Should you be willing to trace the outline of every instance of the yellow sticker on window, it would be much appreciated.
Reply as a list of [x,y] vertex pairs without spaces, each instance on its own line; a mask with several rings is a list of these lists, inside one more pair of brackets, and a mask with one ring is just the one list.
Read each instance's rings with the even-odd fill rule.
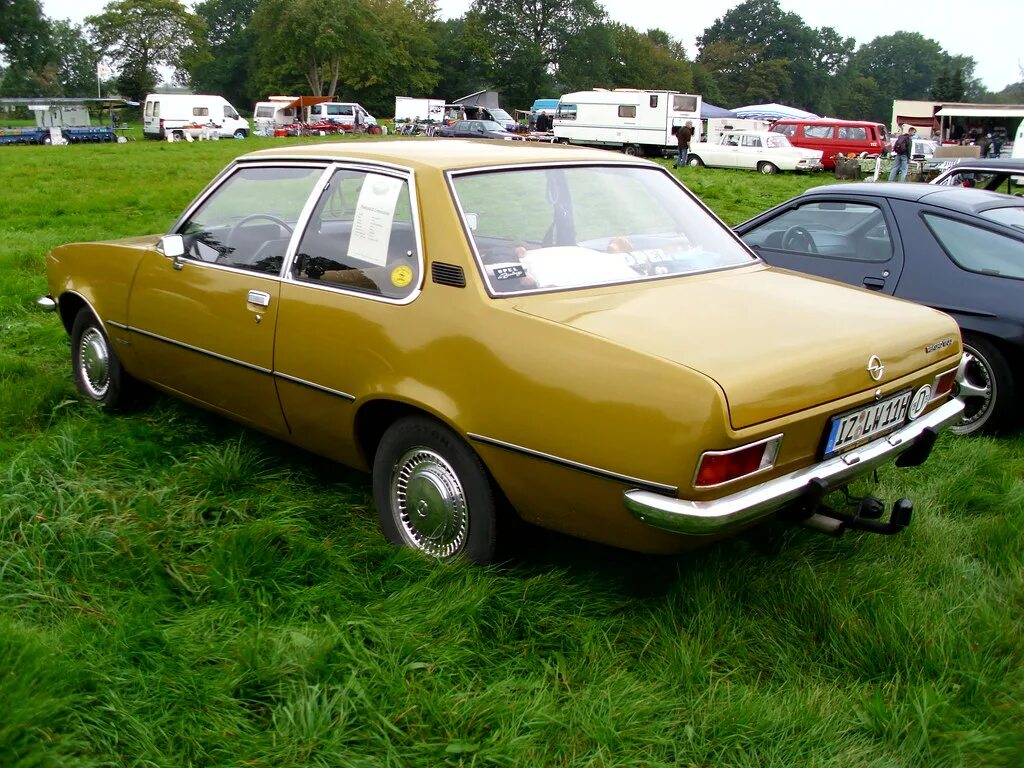
[[405,288],[412,282],[413,276],[413,270],[408,266],[402,265],[394,268],[391,273],[391,281],[394,286],[398,288]]

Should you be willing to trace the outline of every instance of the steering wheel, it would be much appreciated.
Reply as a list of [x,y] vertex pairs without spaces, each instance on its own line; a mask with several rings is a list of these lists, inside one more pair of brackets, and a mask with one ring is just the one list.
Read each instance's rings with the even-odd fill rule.
[[810,233],[802,226],[791,226],[783,236],[781,245],[784,249],[789,250],[817,254],[818,252],[814,241]]
[[293,228],[285,221],[273,215],[264,213],[255,213],[243,217],[234,224],[226,236],[224,246],[229,249],[238,230],[248,222],[259,219],[264,219],[272,222],[278,225],[284,229],[290,237],[293,232]]

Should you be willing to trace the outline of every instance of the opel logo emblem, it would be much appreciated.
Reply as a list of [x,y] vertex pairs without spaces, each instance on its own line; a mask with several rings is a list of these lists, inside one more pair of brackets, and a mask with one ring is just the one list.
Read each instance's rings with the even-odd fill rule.
[[880,359],[877,355],[873,355],[868,359],[867,370],[873,381],[879,381],[882,377],[884,373],[885,367]]

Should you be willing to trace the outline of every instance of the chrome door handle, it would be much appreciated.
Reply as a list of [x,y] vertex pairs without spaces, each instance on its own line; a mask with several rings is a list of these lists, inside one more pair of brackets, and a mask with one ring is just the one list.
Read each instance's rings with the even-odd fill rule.
[[250,290],[247,295],[247,302],[256,306],[265,307],[269,306],[271,299],[270,294],[262,291]]

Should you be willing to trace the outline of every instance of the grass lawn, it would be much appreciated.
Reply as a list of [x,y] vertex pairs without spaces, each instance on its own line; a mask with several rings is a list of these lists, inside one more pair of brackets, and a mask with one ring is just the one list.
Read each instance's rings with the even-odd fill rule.
[[[111,417],[86,406],[73,392],[66,337],[54,316],[37,311],[47,248],[72,240],[107,239],[162,231],[231,156],[284,141],[256,138],[243,141],[0,148],[0,768],[163,766],[827,766],[882,768],[1021,766],[1024,755],[1024,437],[957,439],[945,435],[925,467],[880,472],[881,496],[910,495],[916,502],[914,524],[895,538],[852,533],[839,540],[783,526],[679,558],[639,556],[540,532],[517,560],[495,568],[435,563],[388,546],[376,529],[368,479],[162,396],[134,415]],[[730,225],[829,178],[685,168],[678,173]]]

